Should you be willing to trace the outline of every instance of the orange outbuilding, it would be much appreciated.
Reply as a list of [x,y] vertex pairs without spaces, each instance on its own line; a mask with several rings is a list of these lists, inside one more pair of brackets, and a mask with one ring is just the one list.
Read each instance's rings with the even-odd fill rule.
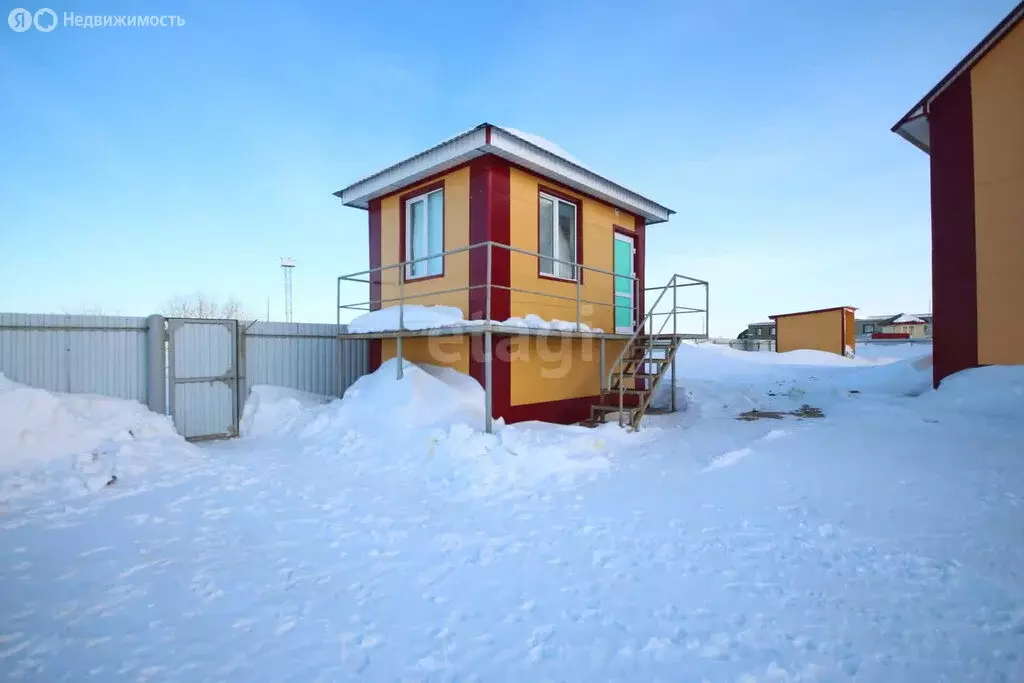
[[776,352],[783,352],[801,349],[813,349],[843,355],[848,351],[852,353],[855,347],[855,330],[854,317],[855,307],[836,307],[830,308],[775,315],[769,316],[776,324]]

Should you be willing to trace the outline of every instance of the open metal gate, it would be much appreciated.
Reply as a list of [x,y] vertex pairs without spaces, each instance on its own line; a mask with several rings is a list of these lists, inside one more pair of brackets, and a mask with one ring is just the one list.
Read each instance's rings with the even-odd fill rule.
[[239,421],[239,322],[234,320],[218,320],[171,318],[167,321],[168,345],[168,387],[170,411],[177,431],[187,439],[229,438],[238,435]]

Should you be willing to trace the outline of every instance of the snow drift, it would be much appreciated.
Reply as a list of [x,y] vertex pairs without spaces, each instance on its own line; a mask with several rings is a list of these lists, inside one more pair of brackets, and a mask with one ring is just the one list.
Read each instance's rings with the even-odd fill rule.
[[283,435],[307,423],[312,412],[330,402],[330,398],[298,390],[270,385],[257,385],[252,388],[244,407],[240,425],[240,435],[253,437],[264,436]]
[[281,387],[271,386],[254,386],[244,410],[241,428],[242,436],[307,436],[336,428],[341,424],[354,427],[381,426],[386,433],[405,427],[417,428],[439,425],[465,424],[482,429],[484,414],[484,393],[479,384],[469,376],[449,368],[403,362],[403,379],[396,379],[396,359],[389,359],[375,372],[359,378],[346,392],[342,399],[332,399]]
[[959,414],[1004,419],[1024,420],[1024,366],[987,366],[962,371],[943,379],[937,390],[922,396],[922,403],[930,408],[954,412]]
[[[808,403],[827,411],[832,404],[856,394],[869,394],[898,397],[918,396],[930,390],[932,380],[930,348],[925,347],[920,354],[896,361],[890,358],[870,359],[845,357],[816,350],[801,350],[782,353],[766,353],[741,351],[718,345],[683,343],[675,358],[677,403],[697,409],[704,414],[734,415],[752,408],[789,410]],[[656,389],[653,404],[657,407],[665,407],[670,399],[670,382],[667,376]]]
[[191,462],[195,449],[178,435],[168,417],[154,414],[137,402],[92,395],[52,393],[13,382],[0,375],[0,510],[35,502],[57,501],[98,490],[116,483],[123,488],[126,479],[136,479],[151,469],[166,469],[184,461]]
[[404,362],[402,380],[396,380],[396,359],[389,359],[378,370],[357,380],[341,399],[329,400],[278,387],[255,386],[246,406],[242,426],[243,437],[272,436],[295,441],[308,457],[368,458],[368,467],[390,467],[429,484],[459,490],[473,497],[524,494],[541,481],[560,479],[569,482],[575,476],[597,472],[609,468],[608,445],[626,439],[642,440],[611,425],[595,430],[582,427],[531,423],[507,425],[497,420],[494,434],[484,434],[484,392],[476,380],[454,369]]

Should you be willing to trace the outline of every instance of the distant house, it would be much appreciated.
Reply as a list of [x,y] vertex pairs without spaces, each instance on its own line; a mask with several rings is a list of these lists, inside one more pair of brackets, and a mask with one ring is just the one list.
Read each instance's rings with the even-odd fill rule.
[[750,323],[747,328],[740,333],[736,338],[747,340],[770,340],[775,338],[776,330],[776,326],[774,322],[771,321],[767,322]]
[[891,129],[930,156],[932,235],[932,299],[937,326],[934,336],[934,383],[951,374],[977,365],[1024,364],[1024,319],[1020,295],[1024,290],[1024,24],[1024,3],[1019,4]]
[[798,350],[819,350],[843,356],[854,353],[856,343],[854,331],[855,308],[846,306],[773,315],[769,317],[776,323],[776,338],[775,351],[784,352]]
[[863,339],[879,334],[905,334],[908,338],[919,339],[927,339],[932,337],[932,316],[928,314],[917,314],[901,313],[901,314],[860,318],[855,321],[856,336]]

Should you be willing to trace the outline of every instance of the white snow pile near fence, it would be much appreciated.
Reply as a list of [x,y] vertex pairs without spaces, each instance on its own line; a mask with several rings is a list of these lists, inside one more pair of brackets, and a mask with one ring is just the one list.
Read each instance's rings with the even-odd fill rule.
[[155,414],[137,402],[94,395],[53,393],[13,382],[0,375],[0,511],[41,503],[58,502],[107,488],[118,491],[137,486],[143,476],[153,470],[163,470],[198,464],[197,450],[178,435],[168,417]]
[[869,360],[875,363],[888,363],[906,359],[918,358],[932,354],[932,344],[928,342],[913,342],[901,340],[891,341],[858,342],[855,349],[856,359]]
[[[441,305],[408,305],[387,307],[358,316],[348,323],[348,332],[362,334],[398,330],[401,324],[403,329],[415,331],[482,325],[486,320],[465,320],[461,308]],[[527,329],[569,331],[578,329],[576,323],[557,319],[546,320],[534,314],[529,314],[523,317],[511,317],[499,324]],[[582,322],[578,327],[581,332],[602,332],[601,328],[593,328]]]
[[591,476],[610,467],[610,448],[625,440],[638,445],[644,437],[627,434],[612,424],[598,429],[537,423],[506,425],[497,420],[494,434],[484,434],[484,392],[476,380],[453,369],[404,362],[402,380],[396,380],[396,359],[389,359],[375,372],[359,379],[342,398],[331,401],[278,387],[255,386],[247,403],[241,427],[243,437],[280,437],[306,457],[361,458],[372,468],[398,469],[423,481],[426,486],[441,486],[453,494],[479,497],[528,495],[541,482],[569,483],[579,476]]
[[258,385],[253,387],[244,407],[240,425],[240,435],[252,437],[282,435],[294,430],[298,426],[305,426],[313,411],[331,402],[332,398],[294,389],[269,385]]
[[[714,344],[683,342],[677,353],[677,373],[685,367],[688,376],[703,379],[722,379],[737,374],[746,375],[752,373],[781,374],[792,375],[791,371],[778,366],[823,367],[842,369],[888,364],[894,361],[889,357],[880,359],[855,357],[851,358],[817,350],[797,350],[786,352],[759,353],[734,349],[728,346]],[[915,357],[928,356],[932,353],[930,347],[924,347]]]

